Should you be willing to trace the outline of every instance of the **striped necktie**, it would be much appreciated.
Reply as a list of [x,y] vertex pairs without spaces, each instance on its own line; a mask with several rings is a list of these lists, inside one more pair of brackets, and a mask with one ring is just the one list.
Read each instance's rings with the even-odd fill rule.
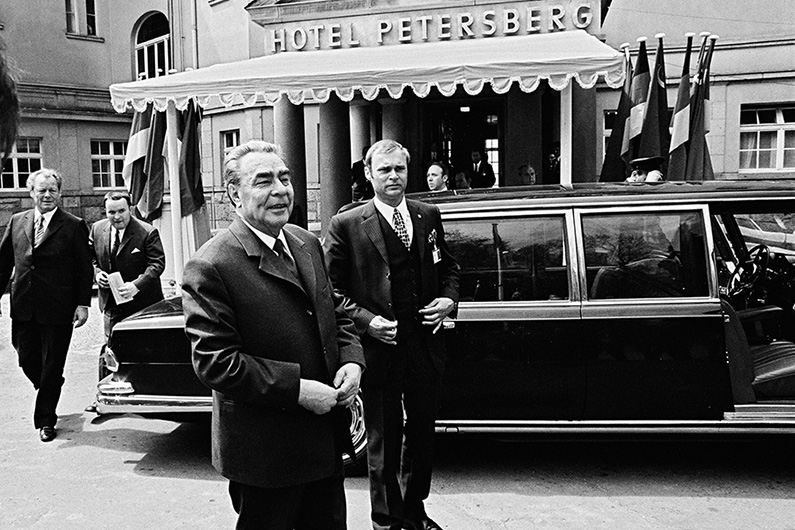
[[45,220],[43,216],[40,216],[37,222],[35,230],[34,239],[34,248],[39,246],[43,239],[45,232]]

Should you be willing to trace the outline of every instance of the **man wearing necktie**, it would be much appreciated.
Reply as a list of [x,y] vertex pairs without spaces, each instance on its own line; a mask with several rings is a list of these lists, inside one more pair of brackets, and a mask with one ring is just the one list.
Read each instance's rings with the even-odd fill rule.
[[294,203],[290,172],[277,145],[252,140],[230,151],[224,163],[224,176],[229,196],[239,218],[200,248],[184,268],[183,305],[194,368],[200,380],[213,390],[212,451],[214,467],[230,481],[229,490],[239,529],[306,530],[343,530],[347,527],[342,462],[343,451],[353,456],[349,408],[357,394],[365,360],[355,328],[330,285],[319,240],[305,229],[287,223]]
[[455,309],[458,298],[458,265],[446,246],[439,209],[435,206],[404,198],[410,157],[408,151],[396,141],[382,140],[371,147],[366,156],[365,169],[375,191],[375,197],[365,205],[339,213],[332,218],[325,242],[327,264],[334,289],[345,296],[345,306],[361,336],[368,368],[362,381],[370,482],[372,524],[375,530],[431,530],[441,528],[425,513],[424,502],[430,491],[435,417],[446,354],[442,322]]
[[35,209],[14,214],[0,242],[0,284],[4,289],[13,274],[11,293],[12,343],[18,354],[20,366],[37,391],[33,421],[41,440],[47,442],[56,437],[57,406],[64,381],[63,373],[73,329],[86,323],[92,294],[92,274],[87,225],[83,220],[59,208],[58,204],[61,196],[62,179],[56,170],[44,168],[31,174],[27,184]]
[[471,153],[471,158],[473,165],[471,175],[471,188],[491,188],[495,184],[496,178],[492,166],[488,161],[484,160],[480,150],[474,148]]
[[[104,316],[104,327],[106,342],[114,325],[130,315],[164,299],[160,278],[165,268],[165,255],[158,230],[149,224],[131,216],[131,196],[126,190],[108,192],[103,199],[106,218],[95,222],[92,226],[89,239],[92,250],[94,277],[98,287],[99,306]],[[118,271],[123,282],[119,289],[119,294],[130,301],[118,304],[111,291],[107,275]]]

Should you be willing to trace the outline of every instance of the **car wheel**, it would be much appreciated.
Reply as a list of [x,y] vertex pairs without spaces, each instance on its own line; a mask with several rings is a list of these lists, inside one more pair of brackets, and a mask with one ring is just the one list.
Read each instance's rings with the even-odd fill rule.
[[355,460],[350,458],[346,453],[343,457],[346,476],[360,476],[365,474],[367,469],[367,435],[364,420],[364,406],[360,392],[356,397],[351,408],[351,421],[350,430],[355,456]]

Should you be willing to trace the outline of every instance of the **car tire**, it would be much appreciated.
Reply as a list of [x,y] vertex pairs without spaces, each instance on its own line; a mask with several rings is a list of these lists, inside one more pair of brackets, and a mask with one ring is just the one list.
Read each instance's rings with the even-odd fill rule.
[[355,459],[352,459],[348,454],[343,455],[343,460],[346,476],[362,476],[366,474],[367,468],[367,435],[364,420],[364,408],[361,391],[356,397],[351,408],[351,419],[350,432],[354,449]]

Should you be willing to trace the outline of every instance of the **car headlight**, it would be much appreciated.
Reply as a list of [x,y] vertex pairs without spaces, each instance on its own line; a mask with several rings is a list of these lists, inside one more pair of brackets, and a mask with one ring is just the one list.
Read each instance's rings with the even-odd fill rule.
[[119,363],[117,358],[110,347],[106,347],[103,352],[103,361],[107,369],[111,372],[117,372],[119,368]]
[[131,383],[124,381],[104,380],[98,384],[98,391],[102,394],[108,394],[125,395],[134,393],[134,389]]

